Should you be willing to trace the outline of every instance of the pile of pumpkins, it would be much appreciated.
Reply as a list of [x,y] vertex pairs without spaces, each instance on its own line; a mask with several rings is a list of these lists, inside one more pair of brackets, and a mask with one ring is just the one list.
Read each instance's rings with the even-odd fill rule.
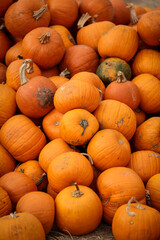
[[76,235],[83,235],[95,231],[102,221],[111,226],[113,235],[116,240],[128,239],[133,240],[160,240],[160,103],[160,6],[154,9],[133,4],[128,4],[123,0],[1,0],[0,5],[0,152],[0,240],[16,240],[20,239],[39,240],[45,239],[55,225],[63,234]]

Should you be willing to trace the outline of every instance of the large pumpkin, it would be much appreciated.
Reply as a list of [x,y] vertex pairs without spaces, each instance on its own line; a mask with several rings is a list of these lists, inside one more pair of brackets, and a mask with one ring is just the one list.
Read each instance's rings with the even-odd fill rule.
[[134,196],[142,203],[146,204],[145,193],[145,187],[142,180],[141,179],[135,171],[129,168],[125,167],[113,167],[111,168],[106,170],[102,172],[99,176],[97,180],[97,185],[101,199],[103,207],[103,217],[105,221],[106,222],[110,224],[111,224],[115,213],[118,208],[122,205],[128,202],[131,197]]
[[44,134],[29,118],[24,115],[20,114],[17,114],[7,120],[3,125],[0,132],[0,139],[1,143],[12,156],[17,160],[21,162],[24,162],[31,159],[36,159],[38,156],[42,148],[45,146],[46,142],[46,138]]
[[56,226],[62,231],[66,233],[68,233],[68,232],[72,235],[81,235],[89,233],[93,231],[97,228],[101,221],[102,217],[102,205],[100,200],[97,194],[90,188],[86,186],[80,185],[79,185],[76,190],[75,186],[71,186],[67,187],[64,189],[56,196],[55,203],[56,212],[55,221]]
[[123,103],[116,100],[115,100],[107,99],[109,100],[105,100],[101,101],[101,102],[94,112],[94,116],[96,117],[99,122],[102,129],[104,129],[109,128],[114,129],[120,132],[129,140],[132,138],[136,130],[136,117],[132,109],[127,105]]

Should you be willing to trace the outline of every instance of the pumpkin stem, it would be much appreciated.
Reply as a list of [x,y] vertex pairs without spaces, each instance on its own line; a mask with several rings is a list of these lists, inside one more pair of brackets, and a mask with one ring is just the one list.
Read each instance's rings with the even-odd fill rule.
[[46,175],[46,173],[44,173],[40,176],[42,177],[36,182],[36,186],[39,186],[42,182],[44,178]]
[[84,28],[84,24],[93,16],[89,15],[89,13],[87,12],[83,14],[82,15],[79,20],[77,24],[78,29],[82,28],[83,26]]
[[86,153],[80,153],[83,155],[88,157],[88,159],[91,164],[92,165],[93,165],[93,161],[90,155]]
[[65,68],[59,75],[60,76],[68,78],[70,78],[71,73],[70,72],[68,69],[69,68]]
[[3,30],[5,27],[5,23],[2,23],[0,26],[0,30]]
[[10,218],[18,218],[20,216],[16,216],[14,213],[10,213],[9,217],[10,215]]
[[80,196],[84,195],[84,193],[80,191],[80,190],[78,186],[77,182],[75,182],[71,184],[76,186],[76,190],[73,191],[72,194],[73,197],[82,197]]
[[68,36],[69,41],[75,45],[76,44],[74,39],[69,33]]
[[59,121],[55,121],[54,124],[55,126],[59,126]]
[[95,23],[98,16],[98,14],[95,14],[93,17],[92,23]]
[[43,6],[43,7],[36,11],[33,11],[33,18],[37,19],[35,20],[39,20],[39,18],[43,15],[46,10],[48,5],[47,4]]
[[45,44],[49,42],[50,36],[50,32],[47,32],[43,34],[39,37],[38,38],[41,44]]
[[88,121],[85,119],[81,119],[80,124],[79,122],[80,126],[84,129],[83,130],[81,134],[81,136],[83,136],[86,129],[88,125]]
[[127,81],[127,80],[123,72],[119,71],[118,70],[117,77],[117,83],[123,83]]
[[133,202],[131,201],[135,201],[138,205],[133,207],[144,210],[146,208],[142,207],[142,206],[136,199],[135,197],[130,197],[132,198],[128,201],[127,205],[126,210],[129,216],[135,216],[136,215],[135,212],[130,212],[129,208],[131,203]]
[[130,8],[130,21],[132,25],[136,24],[138,21],[138,17],[137,17],[135,8],[133,3],[128,3],[127,9],[128,8]]
[[22,85],[23,85],[29,81],[30,80],[26,77],[25,72],[26,70],[27,72],[28,73],[32,73],[33,71],[33,61],[30,59],[25,59],[19,70],[19,76],[21,84]]
[[147,205],[151,206],[151,203],[150,194],[149,190],[145,189],[145,193],[147,204]]

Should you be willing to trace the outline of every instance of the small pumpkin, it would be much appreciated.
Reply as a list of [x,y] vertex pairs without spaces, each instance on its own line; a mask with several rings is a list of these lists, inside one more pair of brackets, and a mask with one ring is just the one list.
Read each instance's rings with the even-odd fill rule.
[[4,62],[5,60],[5,56],[9,48],[11,47],[12,43],[11,39],[9,37],[6,33],[1,30],[0,31],[0,45],[4,47],[1,47],[0,50],[0,62]]
[[135,116],[136,114],[137,127],[143,122],[146,120],[146,113],[143,111],[138,107],[134,110]]
[[19,59],[23,59],[22,52],[22,40],[19,41],[10,47],[7,51],[5,57],[5,63],[8,67],[10,63],[15,60]]
[[0,85],[2,83],[6,83],[6,73],[7,67],[4,63],[0,63]]
[[130,240],[135,240],[133,239],[139,240],[143,238],[146,240],[154,240],[159,239],[160,235],[159,225],[160,221],[160,216],[158,211],[151,207],[140,203],[141,202],[137,201],[135,197],[131,197],[129,201],[125,204],[119,207],[116,212],[113,219],[112,226],[112,231],[114,236],[116,240],[128,239],[128,235]]
[[122,71],[127,79],[127,80],[131,80],[131,68],[129,64],[124,60],[120,58],[112,57],[108,57],[102,61],[99,65],[96,71],[96,73],[106,86],[110,83],[117,80],[117,73],[118,71]]
[[51,186],[55,192],[59,193],[61,190],[69,186],[76,181],[79,184],[83,185],[88,186],[92,183],[93,177],[93,169],[91,164],[87,158],[83,153],[73,152],[66,152],[61,154],[54,158],[53,159],[50,164],[47,171],[48,181]]
[[148,181],[146,185],[146,192],[149,198],[149,202],[151,206],[152,207],[159,211],[160,211],[160,192],[159,185],[160,177],[160,173],[156,173],[158,174],[153,175]]
[[128,8],[127,7],[127,3],[123,0],[110,0],[111,3],[113,7],[114,12],[114,16],[113,21],[116,25],[121,24],[127,25],[130,21],[130,12]]
[[12,211],[12,205],[11,200],[6,190],[4,190],[1,186],[0,188],[0,217],[2,217],[11,213]]
[[58,76],[60,74],[60,70],[59,70],[58,66],[54,66],[54,67],[47,69],[41,69],[42,75],[46,77]]
[[60,76],[52,76],[48,78],[55,84],[56,88],[60,87],[61,86],[68,81],[70,80],[66,77]]
[[[24,213],[10,213],[10,215],[2,216],[4,217],[0,218],[0,236],[3,236],[0,239],[11,240],[19,240],[23,239],[38,240],[44,240],[46,239],[45,232],[41,223],[37,217],[36,217],[32,214],[26,212]],[[36,232],[35,230],[36,228]]]
[[[55,221],[56,226],[63,232],[68,233],[68,232],[72,235],[81,235],[89,233],[95,230],[99,225],[101,221],[102,217],[102,213],[103,211],[101,202],[97,194],[90,188],[86,186],[80,185],[76,185],[76,189],[75,186],[71,186],[67,187],[64,189],[56,196],[55,203],[56,212]],[[68,216],[67,218],[65,217]]]
[[69,144],[74,145],[83,145],[89,142],[89,141],[98,130],[99,129],[99,125],[98,121],[94,115],[88,111],[84,109],[72,109],[74,110],[67,111],[62,117],[60,121],[59,130],[60,128],[60,135],[64,141],[65,141]]
[[132,109],[134,110],[139,106],[140,102],[140,93],[139,89],[135,83],[127,80],[123,72],[119,71],[118,70],[117,76],[117,80],[111,83],[106,87],[104,95],[104,99],[113,99],[117,100],[126,104]]
[[134,139],[134,145],[136,150],[150,150],[155,152],[160,153],[160,117],[150,117],[149,119],[145,120],[142,124],[138,126],[135,132]]
[[34,191],[32,192],[26,193],[25,195],[21,197],[17,203],[16,208],[16,212],[18,213],[27,212],[32,214],[39,219],[45,231],[45,234],[48,234],[51,230],[54,223],[55,211],[55,204],[53,198],[47,193],[39,191]]

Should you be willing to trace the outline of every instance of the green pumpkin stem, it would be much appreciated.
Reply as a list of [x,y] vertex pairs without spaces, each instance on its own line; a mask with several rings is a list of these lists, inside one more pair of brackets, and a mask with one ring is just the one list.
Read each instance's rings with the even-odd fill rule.
[[75,182],[71,184],[75,186],[76,186],[76,190],[73,191],[72,194],[73,197],[82,197],[80,196],[84,195],[84,193],[80,191],[80,190],[77,183]]
[[43,6],[43,7],[36,11],[33,11],[33,18],[34,18],[38,21],[42,15],[43,15],[46,10],[48,6],[47,4]]

